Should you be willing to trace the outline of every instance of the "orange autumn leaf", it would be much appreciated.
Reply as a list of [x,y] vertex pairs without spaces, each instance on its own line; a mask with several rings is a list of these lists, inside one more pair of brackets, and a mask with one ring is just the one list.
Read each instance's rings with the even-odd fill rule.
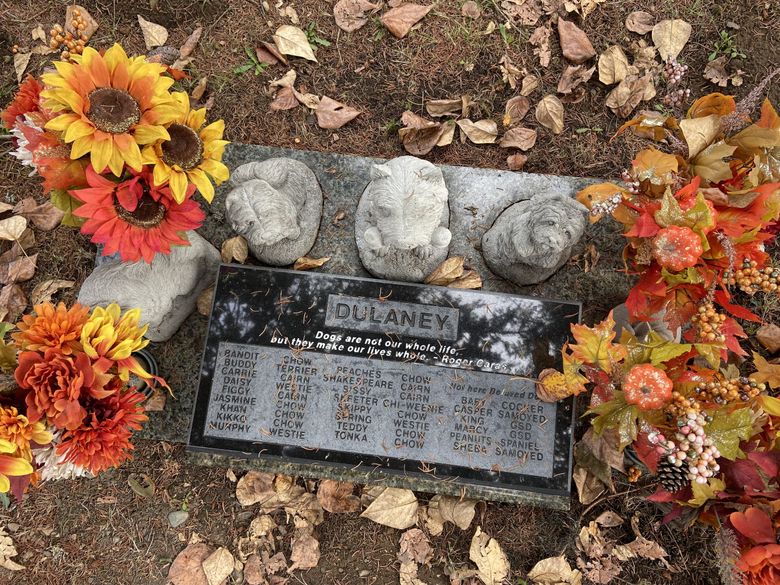
[[577,344],[570,344],[573,357],[581,360],[586,364],[592,365],[602,370],[608,374],[612,372],[613,364],[627,357],[627,350],[625,346],[612,344],[616,336],[615,322],[611,311],[607,318],[600,323],[593,327],[577,324],[570,327]]
[[762,104],[760,119],[755,123],[758,127],[770,129],[776,129],[780,128],[780,117],[767,97]]
[[[577,194],[576,199],[590,210],[593,210],[594,205],[602,204],[616,197],[622,198],[628,195],[627,191],[618,185],[611,183],[602,183],[600,184],[590,185],[582,190]],[[591,223],[595,223],[603,217],[604,213],[591,213],[589,216]]]
[[751,375],[751,378],[755,380],[759,383],[765,383],[775,389],[780,388],[780,364],[774,364],[770,363],[764,358],[753,351],[753,360],[757,371]]
[[641,151],[633,162],[636,178],[640,181],[648,180],[654,184],[671,184],[674,180],[674,175],[679,171],[679,166],[678,159],[673,155],[665,153],[653,148],[649,148]]
[[688,118],[696,118],[705,117],[713,114],[724,116],[733,113],[736,109],[736,103],[733,97],[716,92],[702,97],[696,100],[689,109],[687,115]]

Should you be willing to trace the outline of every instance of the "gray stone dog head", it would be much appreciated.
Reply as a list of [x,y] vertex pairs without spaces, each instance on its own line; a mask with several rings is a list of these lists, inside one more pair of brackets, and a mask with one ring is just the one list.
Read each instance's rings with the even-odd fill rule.
[[369,223],[380,231],[382,242],[390,248],[409,250],[422,246],[430,245],[434,232],[441,222],[441,215],[448,199],[448,193],[441,170],[429,162],[405,155],[381,165],[374,165],[370,172],[371,182],[367,188]]
[[551,269],[558,263],[561,255],[577,242],[584,233],[587,223],[586,217],[587,209],[576,200],[566,195],[558,194],[540,194],[532,197],[519,214],[515,216],[508,227],[509,233],[504,234],[505,254],[511,259],[527,264]]

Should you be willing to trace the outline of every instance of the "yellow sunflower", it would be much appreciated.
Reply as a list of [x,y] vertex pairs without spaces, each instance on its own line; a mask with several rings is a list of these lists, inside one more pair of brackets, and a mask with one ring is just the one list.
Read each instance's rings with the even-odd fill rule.
[[63,141],[72,144],[70,156],[76,160],[89,152],[93,168],[101,174],[107,166],[115,176],[121,176],[125,164],[137,171],[143,167],[139,146],[171,137],[164,126],[176,116],[177,112],[169,91],[174,79],[162,75],[166,68],[158,63],[148,63],[143,56],[129,58],[121,46],[116,44],[102,55],[92,48],[86,47],[82,55],[73,55],[74,63],[59,61],[53,63],[57,71],[41,75],[46,88],[41,94],[43,107],[59,114],[45,125],[47,129],[62,132]]
[[172,95],[177,105],[178,114],[168,127],[169,137],[154,144],[145,147],[142,154],[142,163],[154,165],[154,183],[161,186],[167,180],[175,200],[180,203],[185,199],[188,182],[193,183],[207,201],[211,202],[214,196],[214,188],[212,180],[218,185],[229,178],[229,171],[221,161],[224,149],[228,142],[222,139],[224,128],[224,120],[219,120],[205,126],[206,109],[190,110],[189,99],[186,93],[177,92]]

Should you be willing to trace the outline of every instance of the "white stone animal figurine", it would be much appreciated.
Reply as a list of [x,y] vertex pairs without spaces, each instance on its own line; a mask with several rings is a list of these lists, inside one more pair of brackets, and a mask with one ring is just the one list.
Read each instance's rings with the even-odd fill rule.
[[539,283],[547,279],[568,261],[574,247],[582,236],[587,226],[587,208],[571,197],[561,194],[537,194],[530,199],[515,203],[503,211],[482,238],[482,253],[489,268],[495,273],[521,286]]
[[359,202],[355,220],[356,240],[361,261],[369,272],[378,277],[406,281],[421,281],[447,257],[450,242],[448,192],[441,169],[428,162],[411,156],[402,156],[372,167],[370,174],[371,179]]
[[233,230],[246,239],[253,256],[268,265],[283,266],[291,264],[309,252],[315,243],[322,215],[323,201],[322,193],[315,175],[304,163],[288,158],[273,158],[265,161],[248,163],[236,168],[231,177],[231,183],[234,187],[226,197],[226,217]]

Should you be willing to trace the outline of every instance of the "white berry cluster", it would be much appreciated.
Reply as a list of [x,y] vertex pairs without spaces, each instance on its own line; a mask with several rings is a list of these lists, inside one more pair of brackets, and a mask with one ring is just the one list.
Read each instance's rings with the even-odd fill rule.
[[702,484],[707,483],[708,479],[716,475],[721,470],[717,460],[721,455],[717,448],[706,434],[704,430],[707,421],[704,415],[693,412],[678,420],[678,430],[673,439],[667,439],[662,433],[656,432],[651,433],[648,438],[651,443],[656,445],[656,450],[662,457],[666,457],[669,463],[679,468],[687,469],[687,477],[690,481]]
[[636,181],[628,170],[623,170],[621,175],[621,179],[626,183],[626,188],[629,192],[633,194],[637,194],[639,190],[639,181]]
[[614,212],[622,201],[622,193],[617,192],[606,200],[599,202],[593,204],[590,210],[590,215],[593,216],[608,215]]

